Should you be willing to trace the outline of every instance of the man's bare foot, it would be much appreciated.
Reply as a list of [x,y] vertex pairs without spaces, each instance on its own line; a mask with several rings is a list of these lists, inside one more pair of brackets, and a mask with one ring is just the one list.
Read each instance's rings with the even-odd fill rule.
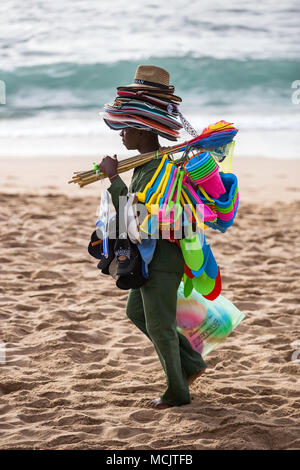
[[187,379],[188,381],[189,386],[199,377],[203,374],[205,373],[206,369],[202,369],[202,370],[192,375]]
[[148,404],[149,407],[157,409],[165,409],[170,407],[172,406],[162,401],[161,398],[159,398],[151,400]]

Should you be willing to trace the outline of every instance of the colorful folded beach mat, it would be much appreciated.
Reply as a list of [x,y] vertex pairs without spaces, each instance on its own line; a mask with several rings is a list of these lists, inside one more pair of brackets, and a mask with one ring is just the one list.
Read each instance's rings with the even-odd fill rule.
[[224,297],[220,295],[216,300],[212,301],[206,299],[198,293],[193,290],[189,298],[185,298],[183,282],[180,283],[177,294],[177,310],[176,314],[177,326],[177,330],[187,338],[193,348],[204,357],[210,352],[220,345],[245,317],[245,316],[234,304]]

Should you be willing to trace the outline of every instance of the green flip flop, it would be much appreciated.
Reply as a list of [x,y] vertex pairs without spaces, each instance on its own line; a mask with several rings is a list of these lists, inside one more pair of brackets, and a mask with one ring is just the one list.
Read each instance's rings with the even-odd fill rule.
[[[204,261],[204,257],[201,242],[197,232],[193,237],[189,238],[184,238],[179,241],[185,262],[190,269],[196,271],[200,269]],[[191,225],[190,228],[191,230]]]
[[184,273],[183,277],[184,283],[184,295],[186,298],[190,296],[192,292],[193,288],[193,284],[192,279],[191,279]]
[[210,278],[204,271],[203,273],[200,277],[196,277],[192,278],[193,288],[199,293],[203,295],[207,295],[211,293],[214,288],[215,284],[215,279]]

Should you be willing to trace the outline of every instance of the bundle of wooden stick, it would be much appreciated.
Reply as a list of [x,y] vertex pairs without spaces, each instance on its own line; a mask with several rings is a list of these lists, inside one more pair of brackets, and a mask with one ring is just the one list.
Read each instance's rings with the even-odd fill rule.
[[[232,159],[233,143],[234,145],[233,139],[237,132],[237,129],[233,127],[232,124],[223,120],[209,126],[199,135],[188,141],[169,147],[163,147],[156,151],[138,155],[119,162],[117,168],[117,174],[122,173],[141,165],[153,159],[165,154],[170,155],[175,154],[179,152],[197,149],[197,151],[204,151],[210,147],[215,148],[228,147],[227,144],[231,143],[229,154],[231,150],[231,157]],[[80,171],[74,172],[74,175],[69,183],[77,183],[81,187],[107,177],[105,174],[100,171],[97,164],[94,169],[89,171]],[[227,151],[226,149],[224,156],[222,150],[221,155],[212,154],[215,152],[210,152],[212,157],[218,162],[222,162],[226,155]],[[175,162],[180,162],[180,159]],[[184,156],[181,158],[184,160]]]
[[[182,148],[186,146],[186,143],[182,143],[182,144],[170,147],[164,147],[159,149],[159,151],[151,152],[131,157],[119,162],[117,168],[117,174],[125,172],[144,164],[153,159],[161,156],[165,154],[169,155],[177,153],[182,151]],[[107,177],[105,174],[100,172],[100,170],[94,169],[89,171],[80,171],[74,172],[72,179],[67,183],[77,183],[81,188],[91,183],[95,182],[99,180]]]

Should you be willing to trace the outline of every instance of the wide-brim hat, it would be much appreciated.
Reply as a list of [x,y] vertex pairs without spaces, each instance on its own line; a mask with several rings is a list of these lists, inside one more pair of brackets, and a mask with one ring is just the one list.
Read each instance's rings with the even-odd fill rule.
[[137,68],[134,79],[134,83],[119,87],[116,89],[124,91],[127,90],[136,91],[141,90],[148,91],[152,93],[156,94],[162,98],[170,99],[174,99],[176,101],[181,101],[181,98],[174,95],[175,86],[169,84],[170,80],[170,76],[168,72],[163,68],[151,65],[139,65]]
[[154,90],[154,88],[150,89],[149,87],[140,87],[136,88],[127,86],[121,86],[116,88],[119,91],[130,91],[134,92],[143,91],[148,93],[149,95],[164,99],[168,100],[172,100],[178,102],[182,102],[182,98],[173,94],[174,93],[168,93],[168,94],[162,90],[162,91]]

